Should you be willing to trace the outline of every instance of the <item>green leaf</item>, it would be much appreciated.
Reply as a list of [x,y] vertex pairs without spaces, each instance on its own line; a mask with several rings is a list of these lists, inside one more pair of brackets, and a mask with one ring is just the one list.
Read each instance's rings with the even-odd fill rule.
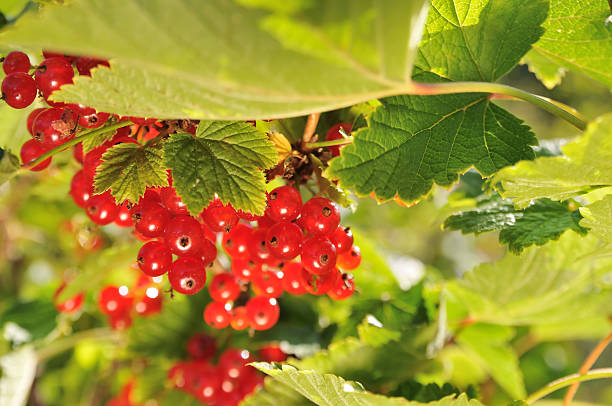
[[495,81],[512,69],[529,49],[531,44],[537,41],[544,31],[541,26],[547,16],[548,0],[491,0],[487,1],[475,0],[464,1],[460,0],[433,0],[422,41],[419,47],[416,65],[423,70],[432,72],[445,78],[454,80]]
[[198,214],[217,194],[223,203],[230,202],[234,208],[258,214],[263,214],[266,202],[265,187],[265,179],[261,170],[273,167],[276,163],[276,150],[265,134],[248,123],[235,122],[201,121],[195,137],[188,134],[178,134],[173,136],[165,144],[165,163],[172,171],[174,188],[193,216]]
[[52,49],[70,54],[113,58],[112,69],[96,68],[90,78],[82,76],[52,96],[57,100],[77,101],[97,109],[125,115],[163,118],[230,119],[277,118],[334,109],[405,90],[410,80],[414,56],[426,18],[429,2],[425,0],[398,2],[393,0],[365,1],[340,0],[336,1],[316,0],[298,3],[289,12],[281,2],[265,3],[226,0],[210,2],[195,0],[161,0],[139,1],[75,0],[61,6],[47,6],[39,13],[24,16],[0,37],[0,45],[17,46],[34,49]]
[[392,341],[397,341],[402,337],[400,332],[384,328],[377,320],[372,321],[370,318],[374,316],[368,316],[357,328],[360,340],[365,343],[373,347],[376,347],[384,345]]
[[18,158],[9,151],[6,151],[0,148],[0,185],[1,185],[11,179],[17,172],[20,166],[20,162]]
[[177,390],[171,390],[161,398],[159,402],[160,406],[200,406],[203,404],[197,400],[194,396],[185,392]]
[[309,158],[313,164],[314,173],[316,178],[319,190],[322,195],[344,207],[351,207],[353,204],[352,200],[348,197],[347,193],[339,188],[325,176],[323,172],[324,168],[322,162],[317,157],[310,153]]
[[568,207],[568,202],[557,202],[546,199],[540,199],[535,201],[525,209],[515,209],[513,201],[501,199],[497,194],[490,198],[479,201],[476,209],[462,212],[447,218],[443,225],[446,229],[461,230],[464,234],[471,233],[479,233],[498,230],[500,243],[507,244],[512,252],[519,253],[524,249],[534,244],[542,245],[549,241],[558,239],[562,233],[569,229],[584,234],[588,231],[579,225],[580,214],[577,210],[573,211]]
[[41,339],[47,336],[57,325],[56,319],[58,312],[50,300],[36,299],[38,300],[17,302],[5,310],[0,316],[0,327],[9,322],[13,322],[28,332],[30,336],[28,341]]
[[537,78],[543,85],[549,89],[551,89],[560,84],[565,74],[565,69],[560,66],[538,51],[532,49],[526,54],[521,63],[527,65],[530,72],[534,73]]
[[533,45],[533,52],[540,54],[540,58],[545,58],[562,67],[584,73],[612,88],[612,37],[606,26],[605,21],[610,14],[609,4],[604,0],[595,0],[573,1],[551,0],[549,16],[544,25],[546,31],[537,43]]
[[0,357],[0,403],[4,406],[24,406],[27,402],[32,384],[36,375],[37,360],[35,352],[31,346],[24,346],[18,350]]
[[101,146],[106,142],[112,139],[115,134],[116,134],[116,130],[112,130],[110,131],[101,133],[97,133],[92,136],[87,136],[82,142],[83,149],[83,153],[86,154],[97,147]]
[[504,168],[491,178],[490,182],[499,189],[501,195],[506,198],[512,198],[516,206],[520,208],[529,205],[532,200],[543,198],[562,201],[587,192],[594,188],[612,185],[612,114],[606,114],[591,122],[584,134],[574,141],[563,146],[562,150],[565,156],[557,157],[540,157],[533,161],[527,161],[521,162],[512,167]]
[[447,187],[456,182],[460,174],[473,166],[483,175],[488,176],[504,167],[525,159],[533,159],[534,153],[530,146],[537,143],[535,136],[521,121],[506,111],[491,103],[488,97],[480,94],[464,94],[441,96],[401,96],[383,99],[382,104],[369,118],[369,127],[358,131],[354,135],[352,144],[343,147],[341,156],[332,160],[328,170],[331,177],[339,179],[340,186],[344,188],[354,188],[358,195],[368,195],[373,191],[379,200],[388,200],[398,196],[403,201],[409,203],[417,201],[429,193],[434,183]]
[[580,212],[584,218],[580,221],[580,225],[584,227],[589,228],[591,232],[607,243],[612,243],[612,196],[607,195],[603,200],[597,201],[589,205],[580,208]]
[[102,193],[110,189],[111,193],[118,204],[122,203],[127,200],[136,203],[149,187],[161,187],[168,186],[167,172],[163,164],[163,149],[161,145],[145,146],[129,143],[120,143],[109,149],[102,155],[102,163],[98,166],[94,180],[95,193]]
[[[430,383],[426,385],[420,383],[414,380],[409,380],[399,385],[397,389],[393,393],[394,396],[401,396],[407,399],[425,403],[439,400],[452,395],[458,396],[463,392],[449,383],[445,383],[441,386],[435,383]],[[466,391],[467,398],[476,398],[474,386],[469,385]]]
[[456,338],[458,344],[471,354],[504,390],[513,398],[521,399],[526,397],[526,391],[522,373],[519,366],[519,360],[517,355],[513,350],[508,341],[513,337],[514,333],[512,329],[507,327],[488,324],[474,324],[464,328]]
[[[0,103],[0,148],[6,150],[10,151],[16,154],[20,151],[22,144],[32,138],[27,129],[27,118],[33,109],[40,107],[39,103],[36,102],[31,105],[23,109],[15,109],[4,103]],[[3,71],[1,76],[4,76]]]

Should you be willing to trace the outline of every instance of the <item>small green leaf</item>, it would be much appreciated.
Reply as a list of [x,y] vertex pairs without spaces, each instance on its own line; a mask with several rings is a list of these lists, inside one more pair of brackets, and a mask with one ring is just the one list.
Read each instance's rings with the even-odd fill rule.
[[398,341],[401,337],[401,332],[383,328],[380,322],[372,321],[373,316],[368,316],[357,328],[360,340],[371,346],[376,347],[384,345],[392,341]]
[[173,136],[165,144],[165,164],[172,170],[173,185],[191,213],[197,215],[217,195],[223,203],[231,203],[234,208],[257,214],[263,214],[266,200],[265,189],[265,179],[261,170],[270,168],[276,164],[277,154],[273,144],[269,141],[265,133],[248,123],[239,122],[201,121],[195,137],[189,134],[178,134]]
[[136,203],[149,187],[163,187],[168,185],[166,169],[163,165],[163,149],[161,145],[145,146],[129,143],[120,143],[109,149],[102,155],[102,163],[97,167],[94,184],[96,193],[102,193],[110,189],[111,193],[119,204],[127,200]]
[[313,164],[314,173],[316,178],[319,190],[322,195],[344,207],[351,207],[353,203],[345,191],[340,190],[337,186],[324,175],[324,170],[322,162],[317,157],[310,153],[309,158]]
[[612,243],[612,196],[607,195],[603,200],[597,201],[589,205],[580,208],[580,212],[584,218],[580,221],[580,225],[584,227],[589,228],[591,232],[607,243]]
[[518,254],[524,249],[534,244],[542,245],[551,240],[558,239],[564,231],[571,229],[582,234],[588,231],[579,225],[580,213],[569,209],[568,202],[557,202],[546,199],[540,199],[535,201],[525,209],[516,209],[512,201],[502,199],[497,194],[491,198],[478,201],[476,209],[462,212],[447,218],[443,225],[446,229],[461,230],[464,234],[471,233],[480,233],[490,231],[500,231],[499,238],[500,243],[508,245],[511,251]]
[[0,148],[0,185],[1,185],[11,179],[17,172],[20,166],[19,158],[18,158],[9,151],[6,151]]
[[92,136],[87,137],[82,141],[83,153],[86,154],[97,147],[101,146],[103,144],[113,138],[116,133],[116,130],[112,130],[110,131],[96,134]]
[[545,56],[545,55],[533,49],[527,53],[521,62],[522,63],[527,65],[530,72],[534,73],[535,75],[542,84],[549,89],[551,89],[560,84],[565,74],[565,69]]

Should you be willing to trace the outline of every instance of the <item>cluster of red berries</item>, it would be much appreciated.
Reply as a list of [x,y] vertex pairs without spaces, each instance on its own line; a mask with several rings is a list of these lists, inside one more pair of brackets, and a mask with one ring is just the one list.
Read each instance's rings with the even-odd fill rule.
[[[263,376],[252,367],[246,364],[256,361],[248,350],[229,348],[222,352],[216,365],[211,362],[217,351],[217,347],[214,338],[202,333],[198,333],[191,337],[187,346],[190,359],[176,363],[167,374],[169,379],[177,389],[187,392],[205,404],[211,406],[229,406],[238,405],[243,398],[254,391],[257,387],[263,383]],[[288,357],[278,346],[269,345],[259,350],[259,356],[261,360],[271,362],[282,362]]]

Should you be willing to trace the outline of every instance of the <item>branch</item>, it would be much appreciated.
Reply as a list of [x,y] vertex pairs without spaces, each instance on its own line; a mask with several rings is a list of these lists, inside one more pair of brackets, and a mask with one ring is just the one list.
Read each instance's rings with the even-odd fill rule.
[[612,378],[612,368],[604,368],[600,369],[595,369],[583,374],[573,374],[559,379],[550,383],[532,394],[525,399],[525,402],[529,405],[546,396],[558,390],[576,383],[600,379]]
[[61,353],[73,347],[79,342],[87,339],[100,340],[107,340],[118,341],[123,335],[119,332],[111,330],[107,328],[97,328],[95,329],[85,330],[52,342],[47,346],[38,350],[36,354],[39,361],[45,360]]

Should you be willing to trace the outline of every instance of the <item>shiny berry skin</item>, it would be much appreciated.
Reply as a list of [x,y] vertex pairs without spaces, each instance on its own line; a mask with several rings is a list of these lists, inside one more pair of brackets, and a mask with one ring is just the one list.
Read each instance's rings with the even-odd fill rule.
[[74,135],[68,131],[62,131],[59,129],[64,128],[65,130],[74,128],[73,114],[71,110],[62,108],[49,108],[39,114],[36,118],[32,126],[33,132],[33,137],[48,146],[57,146],[74,137]]
[[160,236],[165,229],[170,220],[170,214],[167,209],[157,202],[143,199],[142,203],[135,206],[131,210],[132,218],[135,230],[147,237],[152,238]]
[[100,293],[98,304],[101,312],[110,316],[114,316],[128,313],[131,309],[133,302],[133,297],[126,286],[116,287],[118,286],[106,286]]
[[205,308],[203,316],[206,323],[211,327],[217,329],[222,329],[228,327],[231,321],[232,317],[231,313],[226,307],[230,306],[220,302],[213,301],[208,304]]
[[296,220],[295,219],[299,216],[302,205],[302,199],[300,193],[294,188],[290,186],[281,186],[271,191],[268,195],[267,202],[266,215],[276,222]]
[[238,331],[243,330],[249,327],[249,320],[247,314],[246,307],[242,306],[232,308],[232,318],[230,324],[233,329]]
[[97,112],[93,109],[88,108],[80,113],[78,117],[78,122],[81,127],[86,128],[93,129],[98,128],[105,124],[110,117],[110,113]]
[[188,215],[189,213],[186,206],[178,195],[173,187],[163,187],[160,192],[160,197],[162,202],[170,212],[174,215]]
[[8,54],[4,59],[2,64],[4,72],[8,75],[12,73],[20,72],[27,74],[31,67],[29,57],[25,53],[17,51],[13,51]]
[[16,72],[8,75],[3,79],[1,87],[2,96],[8,105],[16,109],[22,109],[30,105],[35,100],[37,93],[36,86],[33,79],[27,73]]
[[303,236],[302,230],[296,224],[289,222],[282,222],[276,224],[268,229],[266,236],[266,244],[271,254],[278,259],[283,260],[289,260],[295,258],[300,253]]
[[277,298],[283,294],[283,283],[281,274],[271,270],[262,270],[253,276],[253,288],[257,296],[262,296],[272,298]]
[[[352,125],[348,123],[343,122],[335,125],[330,128],[327,133],[326,137],[326,141],[336,140],[345,138],[341,132],[341,128],[346,135],[350,136],[352,129]],[[331,151],[333,157],[339,156],[341,144],[336,146],[330,146],[326,147]],[[349,141],[346,142],[349,143]]]
[[172,255],[166,244],[156,241],[150,241],[143,245],[138,252],[137,261],[139,268],[147,275],[152,277],[164,275],[169,269],[172,264]]
[[247,350],[233,349],[228,349],[223,352],[218,361],[219,372],[225,377],[235,380],[239,380],[247,374],[253,371],[253,367],[245,365],[255,361]]
[[307,201],[302,208],[300,222],[307,231],[316,236],[322,236],[330,234],[336,230],[340,222],[340,213],[335,204],[328,199],[315,197]]
[[168,279],[172,288],[178,292],[187,295],[191,295],[200,291],[205,285],[207,276],[205,269],[205,265],[200,259],[188,257],[182,257],[173,262],[168,272]]
[[141,316],[148,316],[160,313],[162,309],[163,301],[158,289],[154,287],[150,287],[146,289],[146,290],[144,295],[136,300],[133,307],[136,313]]
[[240,293],[240,286],[234,276],[230,273],[221,273],[213,276],[209,285],[209,292],[211,297],[214,301],[226,303],[225,302],[236,300]]
[[311,237],[302,243],[301,262],[304,268],[309,272],[318,275],[325,274],[332,271],[336,264],[336,260],[337,256],[336,252],[336,248],[327,238],[321,237]]
[[83,170],[79,170],[73,177],[71,181],[70,193],[76,205],[80,207],[85,208],[89,199],[93,196],[93,179],[88,177]]
[[208,239],[206,237],[203,241],[200,253],[202,261],[207,265],[205,266],[210,266],[214,261],[217,257],[217,249],[215,244]]
[[217,351],[217,346],[214,338],[209,335],[202,333],[195,333],[188,341],[187,346],[187,350],[189,355],[192,359],[205,361],[210,359],[214,357]]
[[257,216],[249,212],[246,212],[242,210],[238,210],[237,213],[240,219],[250,222],[258,220],[259,216]]
[[104,60],[94,58],[84,57],[78,57],[75,61],[75,65],[80,75],[91,76],[90,70],[94,68],[101,65],[103,66],[110,67],[109,62]]
[[259,349],[258,353],[261,360],[265,362],[284,362],[288,358],[287,354],[283,352],[279,346],[270,344],[263,347]]
[[245,282],[250,282],[255,274],[261,270],[261,265],[251,260],[241,259],[232,259],[231,270],[233,275],[239,280]]
[[253,230],[251,226],[241,223],[239,223],[228,232],[223,233],[222,245],[227,254],[233,259],[248,259],[250,256],[247,246],[252,237]]
[[57,298],[66,286],[66,282],[63,282],[53,295],[53,301],[56,308],[59,312],[67,314],[76,312],[81,308],[83,303],[84,297],[84,293],[79,293],[73,297],[68,299],[62,303],[58,303],[56,300]]
[[194,218],[188,215],[181,215],[175,217],[168,222],[163,233],[164,239],[171,252],[176,255],[183,256],[189,256],[198,257],[202,251],[202,247],[206,239],[199,222]]
[[285,263],[282,269],[283,275],[282,281],[284,290],[293,295],[300,295],[306,293],[306,290],[303,285],[302,273],[303,267],[300,262],[289,262]]
[[[22,146],[20,151],[20,155],[22,163],[24,164],[28,163],[42,155],[48,151],[48,148],[39,142],[33,139],[32,139],[25,142]],[[39,164],[30,169],[32,171],[40,171],[45,169],[51,164],[52,158],[50,157]]]
[[117,226],[122,227],[132,227],[133,225],[130,208],[129,208],[127,203],[125,203],[119,206],[119,212],[114,222]]
[[322,275],[318,275],[312,274],[304,269],[302,271],[302,277],[303,285],[307,292],[314,295],[322,295],[326,293],[334,287],[339,276],[339,271],[336,269],[331,272]]
[[340,254],[337,259],[337,265],[345,271],[357,269],[356,268],[360,265],[361,261],[361,253],[359,247],[354,244],[349,251],[344,253]]
[[88,216],[93,222],[99,225],[105,225],[109,224],[115,220],[119,212],[119,206],[116,205],[114,199],[108,190],[106,193],[91,196],[86,202],[85,209]]
[[110,315],[108,320],[110,325],[111,329],[116,330],[120,330],[118,331],[124,330],[130,327],[133,321],[133,320],[129,312],[124,312],[114,315]]
[[267,229],[257,228],[252,233],[250,238],[247,243],[247,247],[249,255],[252,260],[263,264],[267,264],[275,261],[272,256],[266,244],[267,233]]
[[277,223],[268,216],[264,214],[264,216],[258,217],[257,221],[259,228],[263,229],[267,229]]
[[247,314],[251,327],[256,330],[267,330],[275,325],[279,318],[280,312],[277,300],[273,298],[261,297],[262,296],[252,298],[246,303]]
[[337,279],[335,285],[326,293],[330,298],[337,301],[347,299],[353,295],[355,287],[352,275],[342,273]]
[[211,372],[198,374],[198,378],[197,382],[194,386],[192,394],[200,401],[207,405],[220,405],[219,400],[221,393],[221,377],[216,374],[216,369],[212,368]]
[[44,60],[36,70],[35,77],[36,86],[42,93],[44,98],[47,99],[54,91],[59,89],[64,84],[73,84],[74,71],[69,61],[63,57],[53,57]]
[[339,226],[329,237],[330,241],[335,245],[337,254],[340,254],[349,251],[353,245],[354,239],[351,229],[348,227]]
[[27,121],[27,125],[28,131],[33,137],[33,126],[36,119],[39,114],[44,111],[48,109],[46,108],[37,108],[32,111],[28,116]]
[[235,209],[230,205],[223,205],[221,201],[216,199],[209,204],[202,214],[202,218],[208,227],[215,232],[228,231],[239,222],[239,218]]

